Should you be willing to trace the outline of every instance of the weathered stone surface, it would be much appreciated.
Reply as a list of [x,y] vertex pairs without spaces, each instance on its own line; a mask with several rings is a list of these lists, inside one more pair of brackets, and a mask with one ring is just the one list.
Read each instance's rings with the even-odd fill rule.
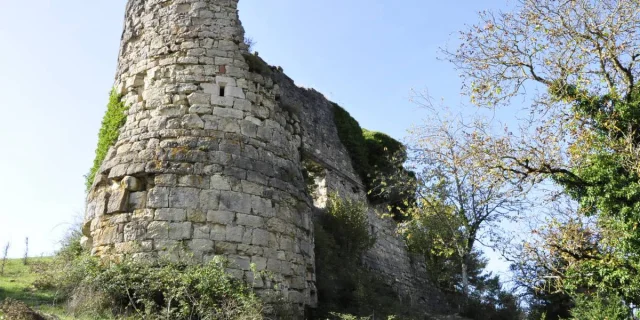
[[127,208],[128,202],[128,190],[121,188],[117,188],[119,189],[112,190],[108,200],[107,209],[107,214],[112,214],[116,213],[125,212]]
[[[278,284],[292,303],[314,306],[316,302],[311,203],[322,208],[329,193],[335,191],[347,197],[366,201],[362,183],[352,166],[348,153],[340,141],[333,120],[333,105],[317,91],[298,88],[285,74],[275,71],[269,76],[252,73],[243,58],[247,51],[237,9],[238,0],[146,1],[129,0],[116,77],[116,89],[129,108],[127,120],[101,168],[101,173],[89,192],[83,233],[94,254],[105,258],[166,259],[179,262],[192,255],[196,262],[207,261],[220,254],[237,262],[229,271],[239,277],[252,276],[249,262],[275,276],[273,282],[256,284],[256,288],[268,290]],[[379,232],[378,241],[365,260],[403,294],[432,301],[434,296],[415,269],[402,243],[393,232],[394,227],[371,213],[370,222]],[[316,158],[326,169],[326,175],[313,198],[306,194],[300,160],[303,153]]]
[[186,219],[186,210],[184,209],[168,208],[160,208],[162,209],[157,209],[155,212],[155,217],[154,217],[156,221],[178,221],[178,222],[187,220]]
[[125,176],[121,182],[121,184],[122,188],[126,189],[126,190],[134,192],[141,191],[143,190],[143,185],[141,181],[138,178],[130,176]]

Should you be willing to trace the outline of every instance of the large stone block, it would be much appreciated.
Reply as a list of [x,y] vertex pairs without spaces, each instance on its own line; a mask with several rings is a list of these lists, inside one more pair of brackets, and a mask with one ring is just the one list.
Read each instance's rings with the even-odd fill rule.
[[176,240],[187,240],[192,238],[192,231],[193,231],[191,222],[177,222],[173,223],[169,223],[169,229],[168,231],[169,235],[169,239]]
[[200,189],[183,187],[176,187],[171,189],[169,200],[169,206],[173,208],[188,208],[193,209],[198,208],[199,202]]

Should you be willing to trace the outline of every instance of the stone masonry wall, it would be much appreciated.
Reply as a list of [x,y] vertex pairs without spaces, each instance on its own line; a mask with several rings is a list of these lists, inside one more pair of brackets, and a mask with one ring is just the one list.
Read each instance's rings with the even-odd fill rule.
[[[302,139],[299,120],[280,109],[276,101],[279,88],[270,78],[250,71],[243,55],[248,53],[237,11],[237,0],[128,0],[115,85],[129,109],[126,122],[115,145],[109,151],[88,194],[85,223],[83,229],[85,245],[92,247],[92,253],[105,259],[118,260],[128,257],[151,261],[163,259],[205,262],[217,255],[228,257],[231,263],[228,271],[240,278],[254,279],[250,264],[272,275],[273,281],[290,301],[300,306],[316,304],[311,201],[304,191],[300,151]],[[266,295],[274,288],[256,280],[258,292]]]
[[[299,111],[302,134],[304,156],[325,168],[324,175],[318,179],[318,188],[313,196],[315,207],[324,207],[329,193],[337,192],[341,197],[367,202],[366,189],[352,165],[348,152],[341,142],[334,121],[333,104],[320,93],[312,89],[298,88],[292,80],[282,73],[275,73],[273,77],[280,90],[280,104]],[[401,298],[411,305],[420,305],[431,312],[446,312],[448,307],[441,293],[427,282],[426,268],[419,258],[410,256],[403,240],[396,233],[396,223],[391,219],[379,217],[387,209],[370,207],[368,215],[372,233],[376,236],[377,240],[374,246],[364,257],[365,264],[378,273],[397,290]]]
[[[273,291],[273,283],[293,303],[301,307],[316,305],[312,216],[313,206],[323,207],[329,192],[338,192],[341,196],[366,201],[366,190],[351,163],[349,155],[339,139],[333,118],[333,106],[323,95],[313,90],[299,88],[284,74],[274,70],[266,76],[250,71],[243,29],[238,17],[237,0],[128,0],[115,85],[128,107],[127,120],[116,143],[109,151],[88,193],[85,222],[83,226],[84,242],[94,254],[106,260],[136,259],[154,261],[166,259],[204,263],[221,254],[230,260],[229,273],[254,283],[259,294],[266,296]],[[425,304],[430,311],[441,310],[440,296],[424,279],[424,266],[413,260],[396,234],[394,222],[380,217],[373,207],[369,212],[371,227],[378,241],[363,260],[412,303]],[[315,195],[306,195],[302,158],[312,159],[324,168],[325,174]],[[271,275],[269,281],[255,281],[250,264]]]

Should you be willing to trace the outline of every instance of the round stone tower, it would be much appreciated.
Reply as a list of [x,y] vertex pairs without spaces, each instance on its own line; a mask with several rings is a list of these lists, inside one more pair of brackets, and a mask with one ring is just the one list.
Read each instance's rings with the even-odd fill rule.
[[[303,306],[316,304],[311,203],[305,193],[300,161],[301,134],[297,116],[281,108],[277,102],[279,88],[269,76],[262,75],[248,64],[257,59],[249,54],[237,9],[238,0],[128,0],[115,86],[128,108],[126,122],[98,172],[88,195],[85,223],[83,229],[85,244],[91,247],[94,255],[116,261],[126,258],[154,261],[165,259],[204,263],[218,255],[226,256],[230,262],[229,273],[255,283],[259,293],[268,293],[276,285],[291,302]],[[270,278],[253,282],[252,264]]]

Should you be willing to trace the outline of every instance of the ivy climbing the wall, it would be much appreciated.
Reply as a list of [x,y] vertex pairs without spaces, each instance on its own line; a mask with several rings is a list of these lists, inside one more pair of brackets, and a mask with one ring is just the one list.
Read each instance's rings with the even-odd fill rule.
[[118,138],[121,127],[125,124],[127,117],[126,112],[128,108],[121,99],[121,97],[114,88],[110,94],[106,112],[103,118],[101,127],[99,133],[99,138],[93,165],[86,177],[86,187],[88,191],[93,183],[93,182],[97,172],[105,158],[110,147],[114,145]]

